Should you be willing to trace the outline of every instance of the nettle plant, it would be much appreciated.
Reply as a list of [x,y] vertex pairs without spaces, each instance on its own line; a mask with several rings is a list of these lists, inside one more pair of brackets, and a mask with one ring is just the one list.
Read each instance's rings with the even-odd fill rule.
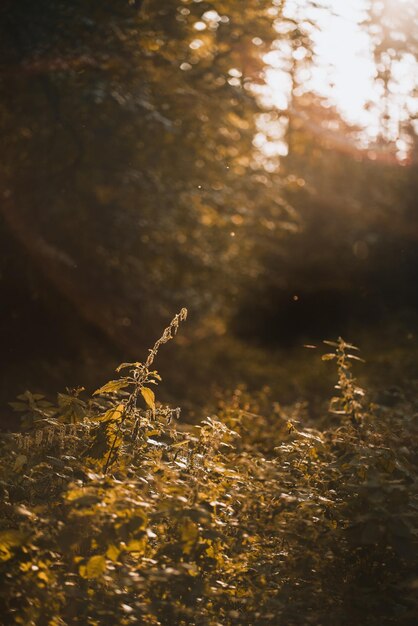
[[0,465],[0,574],[4,582],[0,591],[1,623],[26,626],[123,626],[136,623],[168,626],[317,625],[386,624],[412,625],[416,604],[413,594],[417,512],[417,460],[409,442],[416,432],[410,405],[391,412],[382,407],[367,407],[365,395],[353,375],[352,364],[358,360],[357,349],[340,338],[323,358],[337,365],[337,394],[330,401],[331,418],[321,430],[311,423],[304,402],[286,408],[271,400],[267,389],[251,395],[242,388],[220,398],[218,411],[196,426],[176,427],[179,410],[159,404],[153,390],[161,379],[153,367],[158,348],[175,336],[187,313],[184,308],[171,322],[143,362],[123,363],[117,369],[120,376],[99,388],[88,401],[81,399],[81,389],[60,394],[55,406],[38,394],[23,393],[13,407],[22,414],[23,431],[3,437]]
[[334,388],[339,391],[339,395],[332,397],[330,401],[330,412],[342,416],[349,419],[354,427],[358,427],[361,425],[365,409],[363,400],[366,392],[357,383],[357,381],[352,372],[352,360],[364,362],[357,354],[353,354],[353,351],[358,352],[359,348],[345,341],[340,337],[337,342],[326,340],[323,343],[334,348],[334,352],[327,353],[322,356],[322,360],[326,361],[331,360],[335,360],[337,364],[338,381]]
[[246,467],[241,476],[237,470],[226,466],[223,451],[229,449],[236,434],[216,418],[208,417],[190,433],[177,431],[173,417],[179,417],[179,410],[157,404],[153,388],[161,379],[152,367],[159,348],[176,335],[180,323],[186,319],[187,311],[183,309],[174,318],[150,351],[145,362],[123,363],[116,369],[122,376],[103,385],[87,403],[79,400],[80,389],[60,396],[56,407],[40,396],[27,393],[13,407],[22,414],[24,426],[21,433],[4,436],[0,472],[1,491],[0,564],[6,583],[0,593],[2,615],[12,624],[68,624],[189,623],[197,602],[208,613],[212,598],[224,593],[223,575],[243,566],[238,558],[238,566],[227,555],[235,538],[221,531],[234,512],[230,504],[231,492],[246,488]]
[[[149,385],[157,385],[161,378],[157,371],[150,369],[161,346],[166,343],[176,335],[180,322],[185,321],[187,317],[187,309],[183,308],[172,320],[161,336],[150,350],[146,362],[123,363],[116,369],[118,373],[128,370],[128,374],[121,376],[117,379],[109,382],[94,392],[94,396],[114,393],[122,390],[128,395],[117,406],[110,409],[103,418],[103,428],[99,429],[98,438],[102,436],[104,429],[107,439],[111,434],[113,438],[108,452],[104,468],[104,474],[116,457],[126,434],[123,426],[128,422],[130,427],[134,419],[133,429],[129,433],[133,442],[143,431],[143,417],[138,409],[138,400],[141,395],[152,414],[147,413],[145,417],[149,424],[151,418],[155,424],[169,424],[174,412],[178,417],[179,409],[172,410],[165,408],[156,409],[155,394]],[[161,434],[157,427],[154,434]]]

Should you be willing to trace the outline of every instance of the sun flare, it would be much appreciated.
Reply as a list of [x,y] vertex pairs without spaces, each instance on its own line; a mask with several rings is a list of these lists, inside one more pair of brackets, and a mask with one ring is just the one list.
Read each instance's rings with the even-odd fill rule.
[[[364,144],[376,139],[381,131],[382,108],[380,103],[384,88],[375,80],[379,68],[373,55],[372,32],[368,32],[364,25],[370,3],[365,0],[333,0],[307,8],[304,2],[294,0],[286,5],[285,17],[304,16],[315,57],[308,70],[303,68],[303,60],[306,54],[302,45],[295,50],[279,40],[277,46],[265,56],[267,91],[266,95],[271,104],[280,109],[285,109],[289,106],[291,85],[289,57],[299,63],[299,83],[296,90],[296,95],[305,91],[313,91],[327,100],[331,106],[335,106],[345,120],[361,128]],[[392,66],[395,82],[388,86],[391,93],[387,115],[389,119],[386,130],[387,139],[397,141],[399,126],[405,118],[405,108],[410,113],[417,113],[418,107],[413,95],[418,83],[418,70],[416,60],[412,55],[406,54]],[[394,41],[405,36],[402,32],[392,31],[390,35]],[[309,30],[309,19],[315,20],[317,28]],[[389,11],[393,3],[386,2],[385,9]],[[410,0],[403,0],[402,5],[411,5]],[[399,143],[398,149],[402,152],[402,147]]]

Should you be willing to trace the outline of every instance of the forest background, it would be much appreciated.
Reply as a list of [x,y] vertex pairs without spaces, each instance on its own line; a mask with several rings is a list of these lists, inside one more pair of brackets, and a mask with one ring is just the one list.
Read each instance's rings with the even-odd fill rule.
[[[221,2],[74,2],[21,2],[2,3],[1,115],[3,134],[1,225],[1,286],[3,303],[0,328],[4,356],[1,389],[2,406],[26,388],[44,392],[82,385],[92,390],[122,359],[137,357],[181,305],[189,308],[189,323],[180,345],[161,356],[166,385],[162,393],[189,408],[208,402],[214,389],[245,382],[255,389],[269,383],[289,400],[327,388],[314,356],[301,346],[341,334],[362,345],[377,367],[376,376],[391,372],[391,384],[414,377],[417,261],[416,176],[416,10],[412,2],[354,2],[351,9],[336,2]],[[357,29],[351,64],[334,73],[348,40],[337,41],[340,28]],[[371,66],[367,90],[362,89],[358,63]],[[400,364],[395,351],[404,348],[401,373],[395,373]],[[321,48],[333,31],[325,59]],[[346,96],[338,99],[338,81]]]
[[2,349],[0,467],[0,612],[4,626],[127,626],[132,623],[159,626],[353,626],[414,626],[417,622],[418,455],[417,450],[417,281],[418,277],[417,164],[418,9],[413,0],[212,0],[38,0],[4,0],[0,7],[0,118],[3,148],[0,184],[0,337]]

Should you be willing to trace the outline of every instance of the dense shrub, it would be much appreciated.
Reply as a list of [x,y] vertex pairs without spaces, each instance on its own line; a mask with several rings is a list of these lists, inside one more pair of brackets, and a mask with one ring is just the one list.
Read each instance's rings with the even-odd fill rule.
[[184,309],[172,322],[143,363],[121,364],[121,377],[102,386],[88,403],[80,399],[80,390],[59,395],[56,407],[37,394],[24,393],[13,406],[23,415],[22,431],[2,438],[0,560],[4,584],[0,593],[3,623],[42,626],[155,624],[172,625],[347,624],[413,624],[417,608],[413,593],[417,583],[414,572],[417,456],[410,443],[416,432],[411,404],[401,403],[396,410],[368,405],[350,370],[355,348],[340,339],[325,358],[338,364],[337,396],[331,400],[332,415],[321,429],[309,427],[304,404],[284,408],[272,402],[265,391],[252,398],[241,388],[220,400],[218,413],[193,427],[177,424],[178,410],[159,405],[150,386],[160,379],[151,368],[159,347],[173,336],[185,315]]

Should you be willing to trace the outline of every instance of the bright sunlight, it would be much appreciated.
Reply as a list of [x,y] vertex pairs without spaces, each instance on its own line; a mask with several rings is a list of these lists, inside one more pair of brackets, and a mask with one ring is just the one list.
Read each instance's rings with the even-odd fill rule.
[[[299,93],[309,90],[315,91],[336,107],[347,121],[361,128],[360,144],[367,145],[376,140],[381,130],[381,116],[387,115],[386,138],[397,142],[398,156],[404,158],[409,145],[399,137],[399,127],[408,117],[418,112],[418,103],[414,95],[418,82],[418,65],[413,55],[406,54],[392,63],[393,74],[391,84],[387,85],[391,98],[387,105],[387,111],[383,111],[381,101],[385,89],[382,83],[375,80],[384,59],[376,59],[373,53],[373,39],[379,28],[375,25],[366,30],[370,2],[366,0],[327,0],[321,4],[309,5],[305,2],[295,0],[286,4],[285,14],[289,19],[302,21],[305,37],[310,38],[316,61],[307,68],[303,62],[307,57],[307,50],[300,38],[283,42],[279,37],[290,27],[281,21],[277,27],[279,38],[273,51],[265,55],[267,83],[266,97],[280,109],[287,109],[292,88],[292,78],[289,71],[289,58],[291,58]],[[403,11],[411,4],[411,0],[404,0],[389,6],[389,10]],[[395,28],[390,34],[394,44],[405,39],[407,33],[401,31]]]

